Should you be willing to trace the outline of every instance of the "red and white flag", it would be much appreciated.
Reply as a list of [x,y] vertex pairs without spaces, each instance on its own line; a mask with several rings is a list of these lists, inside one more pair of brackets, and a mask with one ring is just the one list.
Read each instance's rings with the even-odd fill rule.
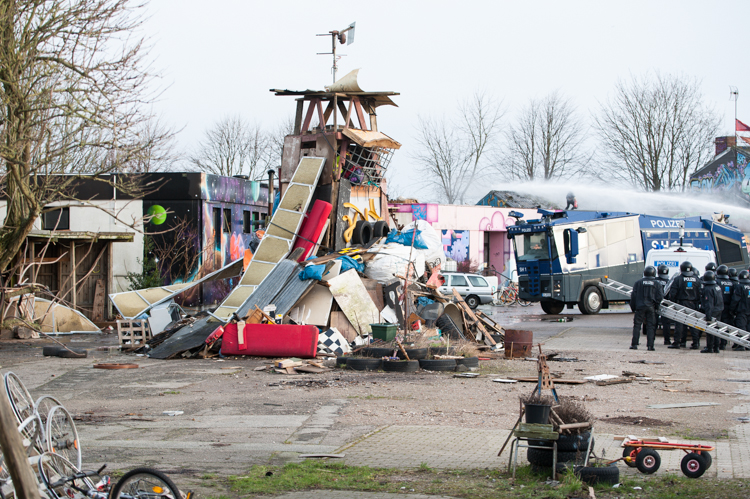
[[741,132],[750,132],[750,126],[747,125],[736,119],[736,131]]

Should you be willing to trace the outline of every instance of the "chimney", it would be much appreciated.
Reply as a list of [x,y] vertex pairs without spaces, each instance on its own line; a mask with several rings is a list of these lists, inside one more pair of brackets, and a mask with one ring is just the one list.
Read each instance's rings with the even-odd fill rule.
[[736,147],[736,136],[725,136],[721,137],[715,137],[715,155],[718,155],[726,150],[731,147]]

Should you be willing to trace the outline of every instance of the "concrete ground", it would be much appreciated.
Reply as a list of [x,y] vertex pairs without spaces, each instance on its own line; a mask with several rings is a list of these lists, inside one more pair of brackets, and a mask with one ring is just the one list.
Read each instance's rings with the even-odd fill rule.
[[[253,464],[276,464],[299,459],[299,454],[340,453],[347,464],[386,467],[418,467],[422,462],[434,468],[502,468],[508,465],[508,450],[499,458],[496,454],[518,415],[518,394],[529,391],[532,385],[503,386],[491,381],[493,377],[535,372],[535,362],[497,360],[483,363],[480,379],[463,381],[442,373],[395,374],[334,371],[323,375],[286,376],[257,372],[252,369],[268,362],[262,359],[189,360],[163,361],[95,350],[116,343],[116,335],[63,337],[63,342],[89,350],[89,359],[42,358],[41,347],[48,340],[17,340],[0,343],[1,372],[14,371],[36,397],[46,394],[55,395],[74,414],[82,443],[84,467],[95,468],[106,462],[110,470],[152,465],[169,473],[181,488],[196,488],[202,496],[218,494],[202,485],[203,474],[241,475]],[[595,374],[608,365],[615,374],[624,368],[647,370],[651,367],[631,362],[649,358],[665,361],[669,376],[694,379],[692,383],[614,385],[606,388],[588,385],[558,385],[558,392],[578,396],[597,417],[596,452],[614,458],[622,454],[614,435],[670,435],[670,441],[695,441],[718,446],[708,477],[750,478],[750,426],[737,421],[750,410],[750,352],[726,352],[708,359],[695,351],[672,351],[658,345],[657,352],[629,351],[632,314],[620,309],[589,317],[567,310],[573,322],[552,322],[537,307],[515,308],[482,307],[505,327],[533,330],[535,342],[543,342],[545,350],[590,359],[584,364],[550,363],[552,370],[564,369],[566,377]],[[673,422],[670,430],[608,422],[615,413],[610,400],[619,397],[630,402],[617,404],[621,416],[635,415]],[[683,409],[647,409],[646,404],[714,400],[718,406]],[[679,452],[663,452],[661,473],[679,471]],[[105,370],[92,368],[99,362],[133,362],[139,369]],[[325,493],[325,497],[391,497],[387,494]],[[164,411],[183,411],[182,415],[168,416]],[[522,452],[518,463],[526,463]],[[301,495],[285,494],[290,499]]]

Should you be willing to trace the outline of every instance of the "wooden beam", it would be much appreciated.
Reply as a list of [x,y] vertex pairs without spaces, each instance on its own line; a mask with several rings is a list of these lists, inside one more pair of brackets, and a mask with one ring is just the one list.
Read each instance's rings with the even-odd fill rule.
[[367,124],[365,120],[361,104],[359,98],[353,96],[352,101],[354,104],[356,111],[361,130],[367,130]]
[[71,301],[73,310],[77,308],[77,283],[76,268],[77,264],[76,259],[76,251],[75,247],[76,245],[74,241],[71,241],[70,252],[71,250],[71,268],[72,290],[72,299]]
[[[334,101],[329,101],[329,102],[323,114],[324,118],[324,123],[327,123],[331,115],[335,108],[334,107]],[[334,117],[334,121],[335,123],[335,119]]]
[[306,114],[301,128],[300,133],[304,133],[309,131],[309,128],[312,118],[315,107],[316,100],[311,100],[308,106],[308,109]]
[[325,132],[325,128],[326,120],[324,116],[323,108],[322,107],[322,101],[317,99],[316,106],[318,112],[319,122],[319,128],[321,132]]
[[301,130],[302,119],[304,106],[304,99],[297,99],[297,103],[295,119],[294,126],[294,132],[293,130],[294,135],[299,135]]
[[[337,103],[339,111],[341,112],[342,116],[342,118],[348,116],[348,113],[344,103],[345,102],[339,101]],[[347,123],[343,123],[345,128],[348,126]]]
[[7,396],[0,396],[0,445],[6,467],[11,477],[16,499],[40,499],[39,488],[35,475],[29,463],[28,457],[24,448],[21,435],[17,429],[18,424]]
[[354,105],[354,103],[353,105],[354,99],[352,99],[349,104],[349,107],[347,111],[345,128],[349,128],[349,127],[351,123],[352,113]]

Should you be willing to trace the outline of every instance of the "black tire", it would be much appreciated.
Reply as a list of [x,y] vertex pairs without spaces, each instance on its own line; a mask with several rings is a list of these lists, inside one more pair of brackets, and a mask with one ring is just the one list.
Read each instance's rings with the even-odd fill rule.
[[467,367],[468,368],[478,368],[479,366],[479,361],[478,357],[470,357],[466,358],[456,359],[456,364],[459,365],[463,365]]
[[451,317],[445,314],[436,319],[436,327],[440,329],[442,333],[452,339],[458,340],[459,339],[464,339],[463,331],[459,329]]
[[418,361],[421,369],[432,371],[454,371],[456,366],[456,359],[439,359],[435,360],[427,359],[421,359]]
[[147,499],[155,495],[152,489],[140,491],[130,487],[137,487],[140,481],[151,480],[155,483],[161,482],[160,487],[165,490],[158,496],[162,499],[181,499],[181,495],[176,485],[163,473],[157,470],[145,467],[132,469],[123,476],[112,489],[108,499],[119,499],[122,497],[132,497],[132,499]]
[[[428,354],[428,348],[418,348],[416,349],[405,349],[406,353],[410,360],[418,360],[427,358]],[[404,354],[399,349],[397,352],[397,356],[402,360],[405,360]]]
[[698,478],[702,476],[708,468],[706,461],[701,455],[691,452],[684,456],[681,462],[681,469],[684,475],[689,478]]
[[[548,449],[527,448],[527,460],[534,465],[546,467],[551,467],[553,460],[553,449]],[[581,452],[565,452],[557,451],[557,463],[567,463],[572,462],[582,464],[585,459],[585,453]]]
[[477,308],[479,306],[480,302],[479,298],[474,295],[470,295],[465,298],[465,302],[472,310]]
[[702,457],[703,457],[706,462],[706,469],[710,469],[710,468],[712,464],[712,457],[710,453],[706,451],[702,451],[700,455]]
[[[588,441],[590,436],[590,432],[586,432],[578,435],[560,435],[558,441],[558,451],[565,452],[579,452],[577,451],[585,452]],[[547,445],[544,441],[533,440],[528,442],[532,445]],[[592,436],[591,443],[591,448],[595,448],[595,438]]]
[[356,223],[355,228],[352,235],[351,242],[353,244],[366,244],[372,239],[373,231],[372,225],[368,221],[361,220]]
[[540,302],[542,310],[547,314],[552,315],[557,315],[561,313],[564,309],[565,305],[562,303],[554,301],[542,301]]
[[623,452],[622,456],[625,457],[631,456],[631,461],[628,461],[624,460],[625,464],[629,467],[635,467],[636,465],[635,461],[637,456],[632,452],[636,450],[636,448],[635,447],[625,446],[623,450]]
[[435,356],[433,355],[454,355],[455,353],[455,348],[439,347],[431,347],[428,349],[429,355]]
[[338,368],[346,368],[347,361],[349,357],[343,356],[339,357],[336,357],[336,362],[335,366]]
[[381,369],[382,365],[382,360],[378,358],[361,358],[351,357],[347,360],[346,367],[348,369],[358,370],[361,371],[368,370],[372,371]]
[[604,484],[613,485],[619,483],[619,468],[615,465],[608,466],[602,467],[578,466],[574,468],[574,473],[584,482],[589,485]]
[[374,223],[372,233],[372,238],[386,237],[390,231],[388,224],[384,221],[381,220]]
[[636,466],[641,473],[648,474],[653,474],[659,469],[661,460],[659,454],[654,449],[643,448],[638,454],[636,458]]
[[383,361],[382,367],[385,372],[416,372],[419,368],[419,360],[411,360],[409,361],[401,360],[399,361]]
[[398,350],[398,347],[388,348],[384,348],[380,347],[376,348],[370,347],[371,348],[366,348],[358,352],[360,356],[365,357],[375,358],[390,357],[394,355],[394,350]]
[[87,358],[87,350],[83,349],[67,349],[63,347],[59,346],[44,346],[43,349],[43,356],[54,356],[62,358]]
[[591,315],[599,313],[603,304],[603,298],[597,287],[593,286],[589,286],[584,291],[581,300],[578,305],[580,312],[585,315]]

